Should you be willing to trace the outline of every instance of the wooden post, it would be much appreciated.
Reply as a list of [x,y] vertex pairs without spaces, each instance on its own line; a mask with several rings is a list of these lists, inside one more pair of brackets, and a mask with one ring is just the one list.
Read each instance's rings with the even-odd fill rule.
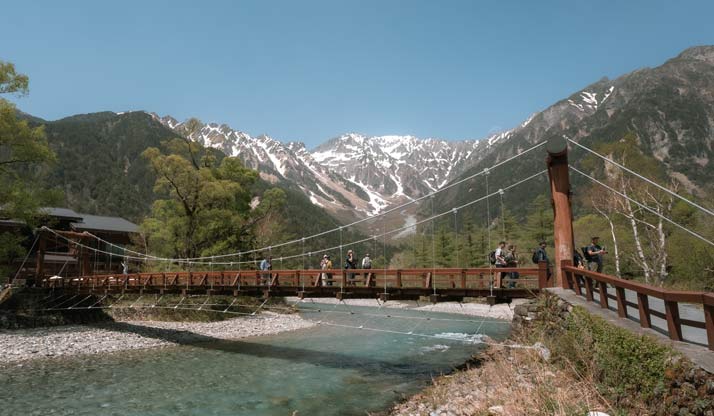
[[574,251],[572,217],[567,150],[567,141],[561,137],[557,137],[548,140],[546,147],[548,154],[547,162],[554,216],[555,272],[557,287],[567,288],[567,282],[560,266],[563,260],[572,260]]
[[707,335],[708,342],[708,346],[710,350],[714,350],[714,294],[708,293],[703,295],[703,301],[705,320],[705,327]]
[[616,287],[616,298],[618,314],[619,318],[627,318],[627,311],[626,296],[625,289],[621,287]]
[[608,299],[607,284],[604,282],[600,281],[598,282],[599,290],[600,304],[601,308],[607,309],[609,307],[608,303]]
[[39,233],[38,250],[37,252],[35,274],[35,285],[40,287],[43,283],[44,277],[44,259],[46,248],[46,237],[44,231],[40,229]]
[[[538,277],[539,289],[543,289],[550,286],[548,280],[548,263],[545,261],[540,261],[538,264]],[[483,289],[483,284],[481,286]]]
[[643,328],[651,328],[651,320],[648,299],[648,295],[640,293],[637,293],[638,305],[639,316],[640,322],[640,326]]
[[678,341],[682,341],[682,335],[678,304],[676,301],[671,301],[665,300],[665,310],[666,318],[668,329],[669,336],[671,340]]
[[592,278],[588,276],[584,276],[586,292],[586,300],[592,302],[594,298],[593,295],[593,283]]

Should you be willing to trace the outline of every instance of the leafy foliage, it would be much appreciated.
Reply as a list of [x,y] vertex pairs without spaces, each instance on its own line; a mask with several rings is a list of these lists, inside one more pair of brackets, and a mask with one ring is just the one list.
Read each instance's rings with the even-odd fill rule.
[[253,227],[271,213],[285,204],[285,194],[279,189],[272,189],[263,193],[262,199],[257,206],[251,208],[251,189],[258,177],[257,172],[246,168],[238,158],[225,157],[219,163],[213,155],[195,142],[184,139],[174,139],[163,144],[165,152],[153,147],[144,151],[143,155],[150,163],[157,177],[154,192],[164,197],[154,202],[151,216],[145,220],[143,227],[153,252],[160,252],[169,257],[188,257],[207,256],[244,249],[253,239]]
[[[36,180],[41,176],[42,168],[55,160],[55,156],[48,146],[43,127],[30,127],[27,121],[18,119],[14,104],[0,97],[0,218],[20,220],[32,226],[40,216],[39,207],[54,200],[57,194],[46,190]],[[23,230],[0,233],[0,275],[5,275],[13,267],[9,266],[15,259],[24,255],[26,251],[24,235],[20,234]],[[26,94],[28,90],[28,79],[25,75],[17,74],[13,64],[0,61],[0,93]]]

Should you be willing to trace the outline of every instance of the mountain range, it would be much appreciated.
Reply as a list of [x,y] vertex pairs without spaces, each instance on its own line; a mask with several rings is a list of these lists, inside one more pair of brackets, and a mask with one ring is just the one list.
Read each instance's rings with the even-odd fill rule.
[[377,214],[389,207],[425,195],[438,189],[478,161],[498,141],[509,137],[516,129],[494,135],[484,140],[447,141],[438,139],[391,135],[370,137],[355,133],[345,134],[331,139],[311,151],[302,142],[285,143],[265,135],[255,137],[224,124],[209,123],[190,133],[185,132],[185,124],[169,116],[160,116],[151,112],[153,118],[178,134],[185,135],[207,147],[216,148],[228,155],[239,157],[250,167],[259,171],[263,179],[272,183],[286,181],[296,184],[316,206],[321,206],[344,221]]
[[[264,135],[255,137],[224,124],[209,123],[192,132],[186,132],[186,123],[167,116],[144,112],[111,113],[107,112],[73,116],[55,122],[31,118],[32,122],[45,124],[50,143],[59,156],[58,166],[50,177],[51,184],[65,190],[68,206],[84,212],[121,215],[137,220],[147,213],[152,199],[153,177],[138,156],[145,149],[169,137],[184,136],[229,155],[239,157],[250,167],[258,170],[266,184],[278,185],[292,191],[295,198],[302,198],[319,211],[325,210],[341,223],[379,213],[392,206],[424,195],[467,177],[553,136],[566,136],[587,145],[617,140],[627,133],[635,133],[642,150],[660,161],[663,170],[680,181],[687,191],[700,198],[712,195],[714,146],[714,46],[689,48],[657,68],[644,68],[611,80],[604,78],[534,114],[515,128],[478,140],[453,141],[392,135],[371,137],[356,133],[342,134],[310,150],[301,142],[286,142]],[[492,173],[491,186],[496,189],[544,168],[544,153],[534,152],[519,162]],[[437,208],[461,205],[483,190],[484,181],[473,181],[451,188],[436,200]],[[504,196],[509,204],[522,206],[546,189],[543,178],[521,192]],[[87,175],[98,177],[87,187]]]

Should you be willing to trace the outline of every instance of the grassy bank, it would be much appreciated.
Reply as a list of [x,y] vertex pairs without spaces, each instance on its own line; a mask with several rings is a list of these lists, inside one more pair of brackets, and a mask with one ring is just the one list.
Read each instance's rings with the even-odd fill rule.
[[714,379],[711,374],[695,367],[677,352],[649,337],[638,335],[612,325],[580,308],[567,305],[554,296],[542,295],[528,306],[530,318],[514,329],[511,341],[515,345],[532,346],[540,342],[550,354],[543,354],[543,349],[491,346],[474,360],[470,368],[435,380],[434,385],[394,409],[393,415],[425,414],[483,415],[492,414],[515,415],[582,415],[595,410],[606,412],[611,415],[714,415]]

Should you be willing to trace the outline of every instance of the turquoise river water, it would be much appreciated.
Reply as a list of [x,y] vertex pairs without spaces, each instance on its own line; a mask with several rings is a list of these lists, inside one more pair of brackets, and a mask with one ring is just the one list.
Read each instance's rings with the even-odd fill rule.
[[435,376],[449,372],[479,350],[481,345],[463,341],[477,339],[484,333],[497,340],[507,337],[510,329],[506,322],[476,317],[409,310],[394,310],[338,305],[302,304],[303,316],[314,321],[357,327],[432,335],[439,338],[414,336],[321,324],[304,330],[234,341],[214,341],[167,348],[62,359],[47,359],[0,369],[0,415],[291,415],[295,410],[300,415],[359,415],[388,410],[392,404],[424,387]]

